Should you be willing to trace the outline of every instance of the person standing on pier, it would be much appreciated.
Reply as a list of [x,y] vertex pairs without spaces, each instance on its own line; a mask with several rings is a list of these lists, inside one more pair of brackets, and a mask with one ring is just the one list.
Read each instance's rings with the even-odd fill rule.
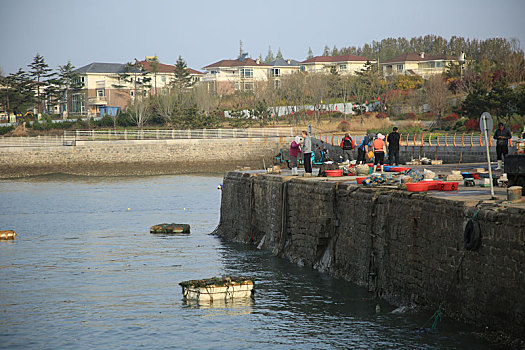
[[373,141],[374,134],[369,134],[371,135],[365,135],[361,143],[358,148],[357,166],[358,165],[367,163],[366,162],[366,155],[369,151],[369,147],[371,144],[372,139]]
[[292,168],[292,175],[297,177],[298,173],[298,169],[297,160],[300,150],[300,137],[296,136],[294,140],[291,144],[290,147],[289,156],[290,154],[290,160]]
[[378,133],[376,138],[374,139],[372,143],[374,152],[374,167],[373,171],[375,172],[377,168],[376,168],[379,163],[381,170],[382,173],[384,170],[384,157],[386,152],[386,148],[384,140],[385,136],[380,133]]
[[306,176],[311,176],[312,174],[311,157],[312,147],[312,143],[311,139],[308,135],[308,131],[302,131],[302,135],[303,139],[302,149],[304,160],[305,177]]
[[389,164],[392,165],[399,165],[399,157],[400,139],[400,135],[397,127],[394,127],[392,132],[388,134],[387,138],[388,148],[388,156]]
[[503,159],[508,153],[508,140],[511,139],[511,134],[510,130],[505,127],[503,123],[499,123],[498,128],[495,132],[493,138],[497,140],[496,150],[497,156],[498,166],[495,170],[502,170],[502,165]]
[[346,133],[342,141],[340,146],[343,151],[343,162],[346,162],[353,161],[352,151],[355,147],[354,143],[352,139],[348,133]]

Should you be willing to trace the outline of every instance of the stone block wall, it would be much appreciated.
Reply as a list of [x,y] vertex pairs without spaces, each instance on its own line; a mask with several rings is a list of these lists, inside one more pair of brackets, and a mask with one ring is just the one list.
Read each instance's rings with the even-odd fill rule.
[[221,208],[221,216],[218,234],[228,239],[253,244],[295,262],[368,287],[371,291],[395,304],[417,304],[432,311],[440,307],[444,314],[478,326],[509,333],[517,337],[523,337],[525,326],[525,209],[487,205],[480,208],[478,216],[483,238],[479,251],[466,251],[463,247],[464,228],[468,219],[472,218],[477,208],[468,203],[397,190],[373,189],[349,184],[326,181],[322,182],[299,178],[288,179],[273,175],[229,173],[224,180]]
[[93,175],[148,174],[165,174],[191,172],[217,172],[234,169],[235,166],[255,166],[262,169],[264,159],[267,166],[271,165],[272,157],[276,155],[281,145],[289,141],[285,138],[238,138],[236,139],[204,139],[117,141],[80,141],[74,146],[34,147],[3,147],[0,153],[0,166],[2,170],[2,176],[17,175],[28,175],[58,172]]

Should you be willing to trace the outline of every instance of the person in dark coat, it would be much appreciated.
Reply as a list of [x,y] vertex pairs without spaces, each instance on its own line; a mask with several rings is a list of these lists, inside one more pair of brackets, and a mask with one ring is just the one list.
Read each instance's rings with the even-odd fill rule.
[[375,136],[375,134],[369,134],[371,135],[366,135],[363,139],[361,143],[358,147],[358,150],[357,165],[366,163],[366,155],[369,151],[370,148],[371,150],[371,143],[373,139]]
[[503,159],[508,153],[508,140],[511,139],[511,134],[510,130],[505,127],[503,123],[499,123],[498,128],[495,132],[493,138],[497,140],[496,149],[498,164],[497,170],[502,169],[502,165]]
[[394,127],[392,132],[388,134],[387,138],[388,148],[388,156],[389,164],[392,165],[399,165],[399,159],[400,139],[400,135],[397,127]]
[[352,151],[355,147],[354,143],[352,139],[348,133],[346,133],[342,141],[340,146],[343,151],[343,162],[348,162],[353,160]]

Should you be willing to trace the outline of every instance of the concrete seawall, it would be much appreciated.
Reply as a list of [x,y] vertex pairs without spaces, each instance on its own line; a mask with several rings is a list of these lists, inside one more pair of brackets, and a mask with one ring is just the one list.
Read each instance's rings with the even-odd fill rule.
[[140,175],[171,174],[197,172],[220,172],[232,170],[239,166],[256,166],[262,168],[264,158],[267,165],[283,144],[288,144],[288,138],[269,138],[196,139],[168,140],[116,141],[77,141],[76,146],[24,147],[3,147],[0,156],[1,178],[54,173],[63,173],[87,175]]
[[[521,207],[508,207],[483,204],[477,208],[476,203],[435,197],[398,190],[368,188],[335,181],[315,181],[311,179],[231,172],[224,179],[222,196],[220,224],[217,231],[218,235],[230,240],[252,244],[295,262],[368,287],[371,291],[397,305],[416,304],[431,311],[439,309],[446,315],[489,330],[502,332],[524,339],[525,330],[525,210]],[[482,247],[476,251],[467,251],[463,249],[464,228],[468,219],[472,218],[477,209],[482,235]]]

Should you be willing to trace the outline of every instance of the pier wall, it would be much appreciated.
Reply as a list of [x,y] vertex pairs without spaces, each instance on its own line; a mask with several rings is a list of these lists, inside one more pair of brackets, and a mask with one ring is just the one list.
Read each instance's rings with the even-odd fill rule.
[[315,181],[311,179],[231,172],[224,178],[218,235],[226,239],[255,245],[294,262],[367,287],[381,297],[397,305],[416,304],[433,312],[439,308],[446,315],[488,330],[499,331],[523,338],[525,327],[525,209],[486,205],[481,207],[478,216],[482,234],[482,247],[476,251],[467,251],[463,249],[464,228],[468,219],[472,218],[477,209],[474,203],[438,198],[399,190],[374,189],[332,181]]
[[197,172],[218,172],[232,170],[239,166],[255,166],[262,169],[264,158],[267,166],[283,144],[288,144],[287,138],[270,138],[197,139],[122,141],[77,141],[76,146],[18,147],[2,147],[0,154],[0,167],[2,171],[0,176],[7,177],[53,173],[64,173],[88,175],[136,175],[169,174]]

